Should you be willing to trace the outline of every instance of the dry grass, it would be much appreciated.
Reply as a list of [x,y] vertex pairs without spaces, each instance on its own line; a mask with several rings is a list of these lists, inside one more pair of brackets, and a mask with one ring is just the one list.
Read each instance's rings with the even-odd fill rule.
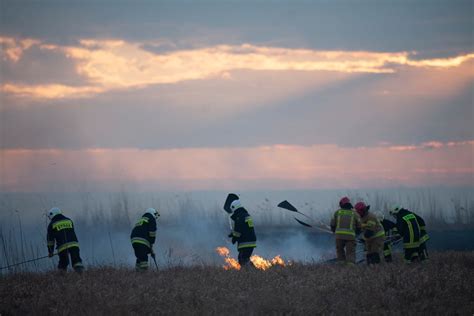
[[80,276],[72,273],[63,276],[56,273],[42,274],[16,274],[0,278],[0,315],[46,314],[51,315],[93,315],[130,314],[134,315],[159,314],[242,314],[303,314],[307,315],[324,314],[434,314],[438,315],[457,314],[472,315],[474,311],[474,252],[446,252],[433,254],[429,263],[406,265],[399,261],[393,264],[370,267],[363,265],[352,267],[333,265],[295,265],[285,268],[276,268],[266,271],[228,271],[215,267],[175,268],[158,272],[152,270],[142,275],[126,269],[94,268]]

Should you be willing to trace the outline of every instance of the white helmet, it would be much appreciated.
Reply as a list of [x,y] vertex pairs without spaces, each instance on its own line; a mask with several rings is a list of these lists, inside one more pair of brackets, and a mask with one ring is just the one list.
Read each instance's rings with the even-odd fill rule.
[[158,218],[160,215],[158,211],[156,209],[152,208],[148,208],[147,210],[146,208],[146,213],[153,215],[156,218]]
[[230,205],[230,208],[232,212],[234,212],[238,209],[243,207],[242,206],[240,200],[236,199],[238,200],[234,200]]
[[47,215],[50,220],[55,216],[62,213],[60,209],[58,207],[54,207],[52,208],[48,211]]
[[396,217],[401,209],[402,209],[402,207],[398,205],[396,205],[389,211],[390,215],[393,215],[391,216]]

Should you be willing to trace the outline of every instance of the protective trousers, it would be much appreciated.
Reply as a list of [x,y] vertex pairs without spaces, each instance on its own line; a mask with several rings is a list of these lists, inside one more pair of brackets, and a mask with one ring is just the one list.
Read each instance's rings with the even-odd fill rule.
[[242,268],[250,264],[250,265],[254,266],[253,265],[250,261],[250,258],[254,249],[255,248],[248,247],[250,248],[245,248],[239,249],[238,260],[239,263]]
[[136,258],[136,271],[147,271],[148,269],[148,255],[150,252],[150,248],[145,245],[137,243],[132,244]]
[[336,239],[336,245],[337,257],[338,261],[344,261],[347,263],[351,263],[355,264],[355,254],[356,244],[355,240]]
[[417,247],[415,248],[405,248],[404,251],[404,258],[406,263],[410,263],[414,262],[419,261],[419,248]]
[[365,242],[367,250],[367,263],[370,264],[375,264],[380,263],[380,254],[381,254],[384,243],[384,237],[382,236],[383,237],[378,237],[370,239]]
[[83,270],[83,266],[82,261],[80,257],[80,251],[79,247],[72,247],[62,251],[58,254],[59,258],[58,269],[62,271],[66,271],[69,264],[69,256],[70,256],[73,269],[80,274]]

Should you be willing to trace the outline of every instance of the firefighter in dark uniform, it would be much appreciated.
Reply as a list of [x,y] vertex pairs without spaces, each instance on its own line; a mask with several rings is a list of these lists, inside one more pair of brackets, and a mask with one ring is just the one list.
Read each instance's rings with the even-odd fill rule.
[[419,251],[421,236],[421,227],[419,223],[416,215],[408,210],[398,206],[397,206],[389,213],[396,218],[396,225],[398,232],[403,239],[404,254],[405,262],[409,263],[421,260],[419,259]]
[[160,215],[156,209],[152,208],[148,208],[145,213],[136,223],[131,233],[131,241],[134,251],[136,258],[136,271],[148,271],[148,253],[154,258],[153,244],[155,243],[157,226],[156,221]]
[[385,238],[383,250],[384,260],[388,263],[393,261],[392,252],[392,245],[395,240],[397,240],[398,232],[397,228],[395,223],[387,219],[382,215],[381,214],[379,219],[384,229],[385,233]]
[[84,269],[80,255],[80,250],[78,240],[74,230],[74,226],[72,220],[64,216],[59,208],[54,207],[49,210],[47,216],[51,221],[48,226],[47,231],[47,244],[49,257],[53,257],[55,242],[59,258],[58,269],[65,272],[69,264],[69,255],[71,260],[72,266],[76,272],[81,273]]
[[230,217],[234,223],[232,233],[228,236],[232,238],[232,242],[234,245],[237,241],[237,248],[239,253],[238,257],[238,261],[241,267],[244,268],[247,266],[252,266],[254,265],[250,262],[250,258],[254,249],[256,246],[256,236],[253,221],[247,210],[242,206],[240,200],[236,198],[230,205]]

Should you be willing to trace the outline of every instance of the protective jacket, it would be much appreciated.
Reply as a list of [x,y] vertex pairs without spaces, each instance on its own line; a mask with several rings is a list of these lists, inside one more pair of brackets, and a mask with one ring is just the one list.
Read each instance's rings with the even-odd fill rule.
[[360,233],[361,227],[360,216],[356,212],[351,209],[338,209],[334,214],[331,220],[331,230],[335,233],[336,239],[351,240],[355,240],[356,235]]
[[155,243],[157,226],[156,225],[156,221],[155,217],[151,214],[145,213],[136,223],[131,233],[131,240],[132,244],[141,244],[146,246],[151,249],[154,243]]
[[418,248],[420,244],[421,233],[421,229],[416,215],[408,210],[402,209],[396,214],[396,224],[398,232],[403,238],[403,244],[405,249],[411,249]]
[[232,233],[232,242],[238,242],[238,249],[251,248],[255,248],[257,239],[252,218],[244,207],[239,207],[230,218],[234,221],[234,225]]
[[385,232],[383,226],[374,214],[370,212],[368,212],[365,216],[361,218],[361,227],[364,233],[363,236],[364,240],[368,241],[377,238],[383,237],[385,236]]
[[74,226],[72,220],[68,218],[61,214],[56,214],[51,220],[48,226],[47,231],[47,245],[49,253],[53,253],[55,242],[56,244],[56,248],[59,253],[67,249],[74,247],[79,247],[78,240],[74,230]]

